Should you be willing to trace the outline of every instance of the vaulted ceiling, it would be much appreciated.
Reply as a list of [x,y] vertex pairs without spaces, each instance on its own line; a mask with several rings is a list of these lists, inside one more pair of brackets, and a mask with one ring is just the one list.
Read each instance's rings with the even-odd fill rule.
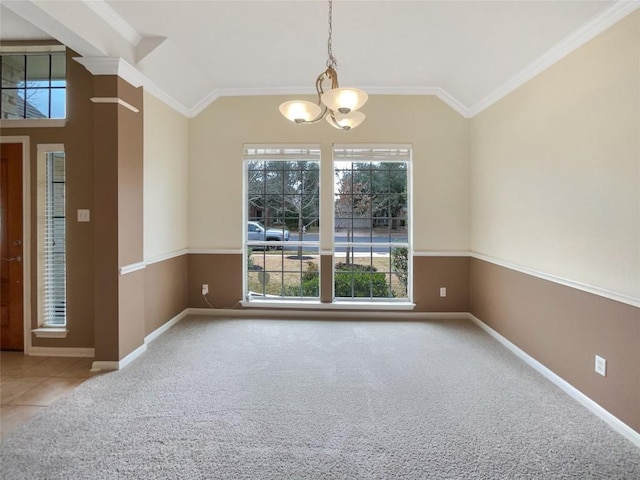
[[[71,1],[3,0],[0,6],[0,40],[56,39],[84,56],[120,57],[144,75],[146,88],[186,115],[195,115],[215,99],[226,95],[314,93],[315,78],[324,70],[327,57],[328,2],[312,0],[274,1],[195,1],[181,0],[143,1],[77,0]],[[333,53],[337,59],[341,85],[361,88],[369,93],[436,94],[465,116],[472,116],[640,6],[639,1],[424,1],[384,0],[375,1],[333,0]]]

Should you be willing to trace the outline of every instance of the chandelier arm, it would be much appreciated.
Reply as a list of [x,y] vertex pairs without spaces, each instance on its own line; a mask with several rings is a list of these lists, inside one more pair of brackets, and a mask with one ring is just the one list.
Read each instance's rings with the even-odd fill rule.
[[338,77],[337,71],[333,67],[329,66],[326,71],[325,74],[331,81],[331,90],[339,88]]
[[333,115],[334,114],[329,114],[328,117],[331,125],[338,129],[342,131],[347,131],[351,129],[351,127],[349,126],[343,126],[338,123]]
[[323,110],[322,111],[316,118],[306,121],[302,122],[305,124],[312,124],[317,123],[323,119],[327,114],[328,110],[328,107],[324,106]]
[[324,80],[327,76],[327,71],[325,71],[317,77],[316,82],[316,89],[318,97],[318,105],[321,105],[321,97],[323,93],[324,95],[324,90],[322,85]]
[[329,110],[328,107],[321,102],[321,97],[324,92],[322,85],[323,81],[327,78],[331,78],[328,72],[329,72],[330,68],[329,68],[317,77],[316,84],[316,89],[318,97],[317,104],[323,108],[321,112],[318,116],[313,119],[302,122],[305,124],[312,124],[317,123],[323,119],[327,114]]

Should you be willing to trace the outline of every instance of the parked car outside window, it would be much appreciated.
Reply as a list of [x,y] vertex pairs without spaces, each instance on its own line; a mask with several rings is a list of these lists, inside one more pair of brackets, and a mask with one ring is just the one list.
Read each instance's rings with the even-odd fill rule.
[[286,227],[266,229],[263,225],[258,222],[249,221],[248,224],[248,241],[289,241],[290,237],[290,232]]

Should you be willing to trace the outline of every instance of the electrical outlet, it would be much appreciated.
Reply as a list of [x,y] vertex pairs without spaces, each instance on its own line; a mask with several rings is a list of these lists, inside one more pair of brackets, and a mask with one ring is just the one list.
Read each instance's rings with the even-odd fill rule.
[[202,295],[207,295],[209,293],[209,289],[208,284],[202,284]]
[[606,376],[606,359],[597,355],[595,355],[595,372],[603,376]]
[[440,297],[446,297],[447,295],[447,291],[446,287],[441,287],[440,290]]

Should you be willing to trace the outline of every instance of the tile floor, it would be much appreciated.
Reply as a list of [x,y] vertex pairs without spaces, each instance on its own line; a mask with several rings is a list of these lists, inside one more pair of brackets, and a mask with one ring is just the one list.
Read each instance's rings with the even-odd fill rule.
[[87,358],[50,357],[25,356],[22,352],[1,351],[0,356],[0,439],[5,436],[27,420],[47,408],[56,400],[66,395],[72,390],[94,374],[90,371],[93,359]]

